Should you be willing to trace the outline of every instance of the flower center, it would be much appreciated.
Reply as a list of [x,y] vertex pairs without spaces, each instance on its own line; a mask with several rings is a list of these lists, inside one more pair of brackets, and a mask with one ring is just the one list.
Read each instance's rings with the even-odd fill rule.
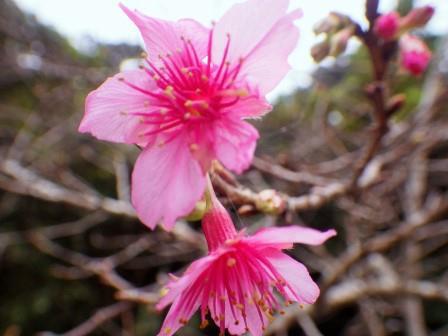
[[212,52],[213,46],[213,28],[209,34],[206,57],[197,49],[190,39],[182,37],[182,48],[177,49],[174,53],[160,54],[156,63],[146,58],[145,63],[142,67],[155,84],[156,88],[150,91],[144,88],[139,87],[123,78],[121,80],[130,87],[146,95],[148,99],[142,108],[142,112],[131,113],[140,118],[141,123],[151,125],[150,130],[140,134],[143,138],[163,132],[180,130],[185,128],[194,129],[198,125],[218,119],[225,114],[227,109],[236,104],[243,97],[248,96],[248,90],[241,85],[237,80],[243,62],[242,58],[233,66],[228,60],[228,56],[231,38],[228,34],[223,54],[219,64],[214,64]]

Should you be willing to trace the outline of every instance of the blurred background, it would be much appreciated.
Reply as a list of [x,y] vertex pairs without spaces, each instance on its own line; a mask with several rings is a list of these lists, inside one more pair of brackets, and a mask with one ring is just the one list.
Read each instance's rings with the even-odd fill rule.
[[[350,42],[347,53],[317,65],[310,56],[310,48],[320,39],[312,33],[313,24],[335,10],[345,13],[366,27],[365,1],[345,0],[338,3],[324,0],[296,0],[291,5],[303,8],[304,16],[299,23],[302,36],[299,46],[290,59],[294,69],[269,98],[275,103],[274,111],[262,120],[253,122],[262,133],[253,167],[233,184],[247,186],[255,193],[272,188],[289,195],[297,202],[308,200],[308,196],[319,195],[319,202],[306,204],[274,216],[261,215],[253,206],[232,198],[222,185],[220,192],[239,226],[254,230],[263,226],[297,223],[322,229],[335,227],[340,235],[324,247],[294,249],[290,253],[306,264],[322,289],[321,301],[314,307],[303,311],[295,307],[275,319],[267,335],[421,335],[448,336],[448,122],[448,1],[380,0],[380,12],[396,8],[405,14],[414,6],[433,4],[437,11],[430,25],[418,32],[435,52],[432,64],[424,76],[413,78],[394,68],[388,79],[393,92],[406,95],[405,103],[389,122],[389,131],[383,139],[381,147],[363,171],[357,192],[349,192],[341,187],[356,169],[356,163],[371,135],[371,107],[363,89],[372,80],[370,60],[365,49],[356,41]],[[87,94],[115,72],[132,66],[142,50],[138,31],[119,9],[116,1],[0,0],[0,334],[6,336],[31,335],[156,335],[163,317],[152,305],[169,272],[179,273],[192,261],[205,253],[198,223],[179,223],[174,233],[150,232],[136,219],[129,201],[129,177],[138,149],[99,141],[77,132]],[[169,19],[193,17],[206,24],[222,15],[235,1],[129,0],[124,3],[149,15]],[[193,319],[178,335],[218,335],[212,325],[203,331],[198,328],[199,320]]]

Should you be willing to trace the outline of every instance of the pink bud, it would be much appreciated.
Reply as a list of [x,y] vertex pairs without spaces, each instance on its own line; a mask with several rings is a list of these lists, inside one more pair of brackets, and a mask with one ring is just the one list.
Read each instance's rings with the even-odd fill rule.
[[396,11],[381,15],[375,22],[374,31],[376,35],[385,40],[391,40],[396,38],[399,30],[400,20],[400,16]]
[[415,76],[418,76],[423,73],[426,69],[431,59],[432,53],[424,42],[419,38],[409,34],[405,34],[400,40],[400,50],[401,66],[410,73]]
[[403,30],[407,30],[411,29],[425,26],[433,16],[435,10],[434,7],[428,5],[423,7],[413,9],[404,17],[402,19],[400,23],[400,28]]

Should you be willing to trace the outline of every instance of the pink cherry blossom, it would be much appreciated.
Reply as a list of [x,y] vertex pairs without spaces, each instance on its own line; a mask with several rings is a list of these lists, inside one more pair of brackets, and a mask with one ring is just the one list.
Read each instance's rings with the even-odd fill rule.
[[396,12],[389,12],[391,13],[384,14],[377,18],[375,22],[374,31],[376,35],[385,40],[391,40],[397,37],[399,31],[400,25],[400,15]]
[[409,34],[405,34],[400,40],[400,50],[401,66],[407,71],[413,75],[418,76],[422,74],[426,69],[430,61],[432,56],[431,52],[425,43],[419,38]]
[[259,117],[272,109],[264,96],[274,88],[290,69],[287,58],[296,45],[299,34],[294,22],[301,15],[300,11],[287,12],[290,0],[248,0],[234,6],[210,29],[191,19],[185,19],[173,22],[152,18],[120,5],[124,11],[140,30],[146,47],[147,56],[141,69],[122,72],[108,79],[96,90],[90,93],[86,101],[85,115],[79,127],[79,132],[87,132],[102,140],[139,145],[144,148],[137,160],[132,177],[132,201],[141,220],[152,229],[160,222],[167,229],[172,228],[176,219],[189,213],[203,194],[205,186],[205,175],[213,160],[218,160],[228,168],[238,173],[247,169],[252,160],[258,136],[257,130],[244,119]]
[[208,255],[192,263],[181,278],[174,278],[167,286],[167,293],[157,305],[158,310],[172,304],[158,336],[171,336],[189,320],[196,310],[200,311],[202,328],[208,325],[207,317],[209,313],[223,335],[226,328],[231,335],[241,335],[248,331],[254,336],[260,336],[277,309],[283,314],[277,293],[284,297],[287,305],[297,301],[301,305],[314,303],[319,295],[319,288],[310,276],[305,266],[281,251],[290,248],[296,243],[302,243],[317,246],[336,234],[334,230],[322,232],[313,229],[296,226],[264,229],[249,237],[243,232],[237,233],[229,215],[216,198],[213,198],[213,205],[203,219],[202,225],[209,249]]

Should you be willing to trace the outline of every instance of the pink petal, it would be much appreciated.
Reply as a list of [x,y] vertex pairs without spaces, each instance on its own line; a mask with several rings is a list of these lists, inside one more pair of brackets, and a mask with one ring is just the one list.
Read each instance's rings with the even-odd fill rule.
[[305,266],[287,255],[275,249],[270,249],[266,256],[272,264],[284,279],[288,286],[285,287],[286,292],[289,297],[288,299],[302,303],[313,304],[317,299],[320,292],[319,288],[309,274]]
[[227,34],[230,34],[231,41],[228,55],[231,62],[237,61],[241,57],[246,57],[268,33],[274,25],[287,11],[289,0],[249,0],[234,5],[230,9],[216,24],[214,29],[213,50],[212,57],[215,64],[219,64],[223,55],[227,39]]
[[250,166],[256,146],[256,141],[259,136],[258,131],[253,126],[246,122],[239,119],[226,118],[216,122],[214,126],[215,134],[214,148],[217,159],[223,163],[227,168],[239,173],[240,173]]
[[159,221],[168,230],[172,228],[177,218],[184,216],[190,213],[203,194],[205,186],[205,177],[198,162],[193,157],[188,146],[188,142],[185,134],[180,133],[164,145],[147,148],[142,152],[137,160],[132,176],[132,201],[139,217],[145,225],[153,229]]
[[134,89],[118,78],[123,78],[128,82],[149,91],[154,90],[154,85],[149,76],[142,70],[131,70],[116,75],[108,79],[97,89],[89,94],[86,100],[85,109],[85,114],[79,126],[79,131],[83,133],[90,133],[99,139],[115,142],[146,144],[139,135],[143,127],[138,117],[131,115],[134,112],[151,112],[151,107],[147,107],[148,100],[148,96]]
[[265,98],[253,95],[246,98],[242,99],[236,104],[222,111],[225,115],[227,113],[233,117],[237,116],[243,118],[253,118],[260,117],[272,110],[272,106],[267,102]]
[[323,243],[328,239],[336,235],[336,231],[332,229],[322,232],[311,228],[296,226],[290,226],[286,227],[274,227],[261,229],[253,236],[246,238],[246,240],[251,242],[251,244],[265,245],[278,245],[282,248],[291,248],[293,243],[299,243],[311,245],[319,245]]
[[165,319],[158,336],[171,336],[179,329],[185,325],[180,321],[188,321],[195,312],[200,306],[200,300],[198,299],[201,288],[193,285],[182,292],[176,299],[170,309]]
[[159,310],[161,310],[171,303],[188,287],[192,285],[213,262],[217,259],[219,255],[208,255],[195,261],[189,266],[185,272],[181,277],[174,281],[170,281],[168,285],[169,290],[167,294],[161,298],[161,300],[157,303],[156,308]]
[[243,65],[242,71],[240,76],[246,76],[246,79],[258,87],[261,94],[266,94],[272,90],[290,70],[290,66],[288,62],[288,57],[295,48],[297,44],[299,36],[299,29],[294,25],[294,21],[301,17],[301,11],[297,10],[279,20],[272,28],[269,32],[248,55]]
[[159,55],[165,55],[169,53],[175,54],[179,50],[184,50],[184,43],[181,38],[190,39],[195,47],[196,51],[201,58],[206,55],[208,40],[209,30],[193,19],[185,19],[174,22],[152,18],[135,11],[129,9],[121,3],[120,7],[137,26],[142,34],[149,60],[157,64],[160,62]]

